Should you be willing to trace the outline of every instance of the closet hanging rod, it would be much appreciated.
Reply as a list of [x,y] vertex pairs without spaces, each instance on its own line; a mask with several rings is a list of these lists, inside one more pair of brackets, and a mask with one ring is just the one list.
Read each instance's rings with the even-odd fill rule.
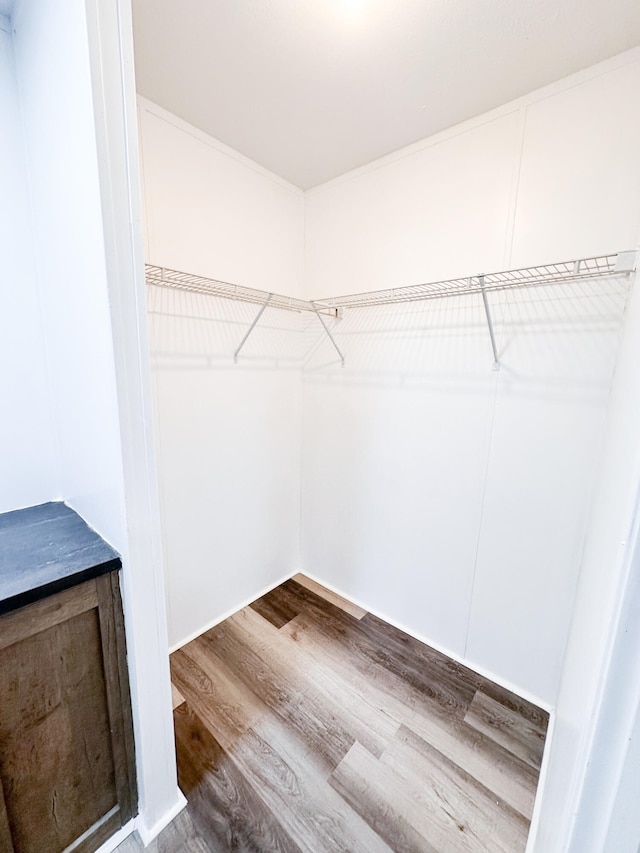
[[[633,250],[583,259],[441,281],[313,300],[309,301],[277,294],[271,296],[269,306],[300,312],[320,312],[334,317],[340,309],[375,306],[487,292],[589,280],[630,274],[636,269],[637,251]],[[147,264],[145,268],[147,284],[208,294],[262,305],[268,295],[267,291],[256,289]]]

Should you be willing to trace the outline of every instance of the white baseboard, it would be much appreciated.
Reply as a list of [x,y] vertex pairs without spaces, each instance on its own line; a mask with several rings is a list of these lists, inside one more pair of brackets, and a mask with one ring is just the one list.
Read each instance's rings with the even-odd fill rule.
[[136,829],[144,846],[147,847],[160,832],[182,811],[187,804],[187,800],[179,789],[177,789],[177,798],[175,804],[154,824],[150,827],[147,826],[142,815],[139,815],[136,821]]
[[169,648],[169,654],[171,654],[212,628],[229,618],[255,601],[273,590],[299,573],[298,569],[285,575],[271,585],[257,592],[233,608],[227,611],[201,627]]
[[96,853],[110,853],[131,834],[133,833],[136,827],[136,819],[134,818],[129,821],[105,842],[99,847]]
[[546,784],[551,752],[552,752],[556,721],[555,710],[549,711],[549,721],[546,735],[542,762],[538,779],[538,783],[533,812],[531,819],[528,838],[525,853],[534,853],[536,846],[538,829],[540,822],[540,814],[542,806],[542,793]]

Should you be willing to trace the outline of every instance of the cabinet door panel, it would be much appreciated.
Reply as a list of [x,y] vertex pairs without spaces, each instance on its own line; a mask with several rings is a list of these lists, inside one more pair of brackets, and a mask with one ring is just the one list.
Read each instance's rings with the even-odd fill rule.
[[117,798],[105,682],[98,608],[92,608],[0,650],[0,777],[14,849],[23,853],[56,853],[63,850],[117,805]]
[[14,853],[14,849],[11,837],[11,834],[4,802],[4,797],[1,784],[0,785],[0,850],[3,853]]

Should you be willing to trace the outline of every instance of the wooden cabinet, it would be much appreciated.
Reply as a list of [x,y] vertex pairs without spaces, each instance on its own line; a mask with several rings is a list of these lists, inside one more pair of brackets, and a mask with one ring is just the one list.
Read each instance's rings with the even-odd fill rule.
[[0,853],[88,853],[96,849],[136,813],[135,766],[123,620],[117,571],[111,571],[0,616]]

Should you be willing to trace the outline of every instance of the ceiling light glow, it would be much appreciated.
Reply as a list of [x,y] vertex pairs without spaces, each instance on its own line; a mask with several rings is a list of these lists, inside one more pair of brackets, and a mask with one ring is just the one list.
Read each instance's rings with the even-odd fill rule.
[[343,0],[345,11],[348,17],[353,18],[360,17],[364,11],[366,0]]

